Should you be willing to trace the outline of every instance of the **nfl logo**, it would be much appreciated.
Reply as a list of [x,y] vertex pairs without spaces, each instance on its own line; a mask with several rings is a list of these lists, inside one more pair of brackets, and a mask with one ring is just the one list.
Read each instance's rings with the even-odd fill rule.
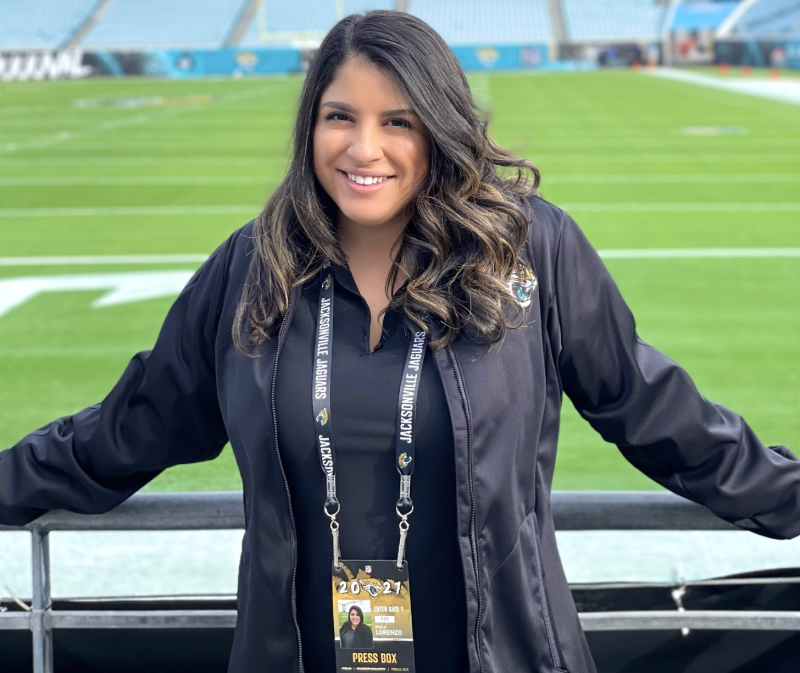
[[371,573],[372,571],[372,567],[370,564],[366,564],[368,565],[365,565],[365,570],[367,573]]

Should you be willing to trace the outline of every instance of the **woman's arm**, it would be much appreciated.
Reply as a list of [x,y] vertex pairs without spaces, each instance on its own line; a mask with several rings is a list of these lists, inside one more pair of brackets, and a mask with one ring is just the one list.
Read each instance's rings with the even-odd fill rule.
[[233,236],[212,254],[187,284],[168,312],[153,350],[136,354],[103,402],[56,421],[28,435],[10,449],[0,453],[0,525],[24,525],[53,508],[85,513],[100,513],[115,507],[171,465],[209,460],[217,456],[228,441],[218,402],[216,388],[214,346],[226,277],[227,260]]
[[744,529],[772,538],[790,538],[800,534],[800,462],[785,446],[765,447],[744,420],[737,414],[702,397],[685,371],[676,363],[637,337],[634,319],[608,271],[573,219],[564,213],[555,262],[555,291],[550,307],[556,311],[561,343],[558,364],[563,388],[581,414],[605,440],[616,444],[627,460],[658,483],[676,493],[704,505],[720,517]]

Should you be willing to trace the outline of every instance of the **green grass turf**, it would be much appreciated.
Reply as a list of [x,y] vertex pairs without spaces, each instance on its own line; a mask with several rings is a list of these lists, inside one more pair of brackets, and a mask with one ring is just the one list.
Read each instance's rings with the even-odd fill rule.
[[[259,209],[284,173],[300,77],[237,81],[97,80],[0,84],[0,256],[208,253]],[[470,77],[477,102],[490,111],[490,132],[500,144],[536,162],[543,172],[543,196],[569,208],[598,249],[709,247],[800,247],[800,108],[627,71],[560,74],[477,74]],[[765,442],[800,449],[800,299],[800,259],[608,259],[609,267],[637,317],[640,335],[685,366],[704,395],[743,414]],[[89,304],[104,292],[43,293],[0,319],[0,447],[10,446],[29,431],[104,398],[134,352],[151,346],[171,299],[157,299],[95,310]],[[554,487],[562,489],[655,489],[584,423],[566,402]],[[171,468],[148,487],[155,490],[221,490],[241,488],[230,449],[214,462]],[[244,208],[241,214],[162,215],[122,214],[25,217],[22,209],[227,205]],[[0,267],[0,277],[196,268],[195,263],[158,266]],[[211,96],[209,104],[138,107],[77,107],[74,102],[151,97]],[[682,132],[688,126],[742,127],[743,135],[693,136]]]

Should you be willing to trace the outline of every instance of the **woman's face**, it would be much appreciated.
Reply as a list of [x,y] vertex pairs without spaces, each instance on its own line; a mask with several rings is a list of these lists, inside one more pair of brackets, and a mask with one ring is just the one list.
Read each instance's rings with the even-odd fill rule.
[[361,620],[359,613],[355,609],[351,609],[349,616],[350,621],[352,626],[356,627],[360,624]]
[[392,79],[376,67],[355,57],[346,61],[320,98],[313,136],[314,168],[317,179],[339,209],[340,225],[343,217],[357,225],[368,227],[386,227],[404,226],[410,216],[406,206],[418,190],[428,171],[428,135],[420,120],[410,111],[410,105]]

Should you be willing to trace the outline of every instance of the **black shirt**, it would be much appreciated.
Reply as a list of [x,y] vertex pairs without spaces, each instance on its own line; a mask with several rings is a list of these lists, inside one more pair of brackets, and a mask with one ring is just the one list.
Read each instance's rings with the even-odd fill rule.
[[[395,464],[395,425],[400,382],[412,332],[403,326],[402,311],[386,312],[382,338],[376,350],[370,354],[369,338],[370,312],[348,268],[334,265],[334,300],[331,417],[337,460],[337,493],[342,507],[339,515],[341,550],[343,559],[396,559],[398,542],[398,519],[394,507],[399,494],[399,477]],[[417,673],[461,673],[467,669],[465,590],[457,537],[455,472],[453,436],[445,394],[434,361],[428,348],[418,394],[416,460],[411,492],[415,508],[410,520],[407,554],[409,566]],[[325,484],[314,435],[311,388],[319,294],[319,276],[305,284],[277,367],[276,404],[280,451],[289,484],[297,531],[297,611],[303,646],[304,669],[312,673],[332,673],[335,669],[331,584],[332,545],[328,519],[323,513]]]

